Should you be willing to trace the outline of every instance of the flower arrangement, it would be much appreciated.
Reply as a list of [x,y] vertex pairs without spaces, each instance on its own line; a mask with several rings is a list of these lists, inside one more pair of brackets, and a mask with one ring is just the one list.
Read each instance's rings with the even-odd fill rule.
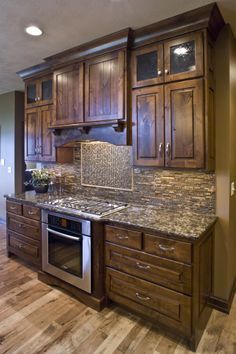
[[45,193],[48,191],[48,187],[51,180],[51,176],[48,170],[44,169],[40,170],[36,170],[32,172],[32,179],[31,181],[36,193]]

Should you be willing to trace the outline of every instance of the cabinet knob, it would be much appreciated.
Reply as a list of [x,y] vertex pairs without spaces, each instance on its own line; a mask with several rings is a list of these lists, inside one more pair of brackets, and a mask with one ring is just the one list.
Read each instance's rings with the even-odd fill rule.
[[41,98],[38,96],[37,99],[39,102]]
[[166,146],[166,152],[167,156],[170,156],[170,146],[171,148],[170,143],[167,143]]
[[169,70],[167,69],[165,69],[165,73],[166,75],[169,74]]
[[162,76],[162,71],[160,70],[158,70],[158,76]]
[[37,97],[35,97],[34,101],[37,102]]

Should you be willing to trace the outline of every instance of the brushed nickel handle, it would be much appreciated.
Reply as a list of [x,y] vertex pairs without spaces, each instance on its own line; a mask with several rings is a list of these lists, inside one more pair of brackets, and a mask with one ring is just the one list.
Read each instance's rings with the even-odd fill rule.
[[165,74],[168,75],[169,74],[169,70],[167,69],[165,69]]
[[116,234],[116,238],[120,240],[125,240],[130,238],[127,236],[121,236],[123,235]]
[[42,99],[38,96],[37,99],[39,101]]
[[162,76],[162,71],[160,70],[158,70],[158,76]]
[[28,214],[31,215],[35,215],[37,213],[33,211],[28,211]]
[[140,295],[137,291],[136,294],[135,294],[138,299],[142,301],[149,301],[151,298],[147,296],[144,296]]
[[170,146],[171,148],[170,143],[167,143],[166,146],[166,152],[167,156],[170,156]]
[[161,142],[159,145],[159,146],[158,150],[160,155],[162,154],[164,144]]
[[35,97],[34,101],[37,102],[37,97]]
[[152,268],[148,265],[143,265],[138,262],[136,262],[136,266],[140,269],[146,270]]
[[158,244],[159,249],[165,252],[172,252],[176,249],[174,247],[170,247],[162,245],[163,244]]
[[18,207],[12,206],[10,206],[10,210],[16,210],[17,208]]

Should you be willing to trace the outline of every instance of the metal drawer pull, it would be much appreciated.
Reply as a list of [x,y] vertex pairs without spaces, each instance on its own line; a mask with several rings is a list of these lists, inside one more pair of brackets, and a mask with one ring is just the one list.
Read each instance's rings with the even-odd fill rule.
[[158,150],[160,155],[161,153],[162,155],[163,147],[163,143],[160,143],[159,146]]
[[146,269],[144,270],[149,269],[150,269],[150,266],[148,265],[143,265],[138,262],[136,262],[136,266],[140,269]]
[[166,146],[166,152],[167,156],[170,156],[170,146],[171,148],[170,143],[167,143]]
[[14,206],[12,206],[11,205],[10,210],[16,210],[18,208]]
[[118,238],[120,240],[125,240],[130,238],[128,236],[124,236],[117,234],[116,233],[116,238]]
[[49,228],[47,228],[47,231],[55,235],[59,236],[63,238],[68,239],[75,241],[80,241],[81,239],[80,237],[76,237],[69,235],[53,230]]
[[159,249],[166,252],[172,252],[176,249],[173,247],[168,247],[161,245],[163,244],[158,244]]
[[147,296],[146,297],[141,295],[138,293],[135,294],[136,296],[139,300],[146,301],[151,300],[151,298]]
[[35,215],[37,213],[33,211],[28,211],[28,214],[31,215]]
[[169,74],[169,70],[167,69],[165,69],[165,74]]
[[18,227],[20,228],[24,227],[24,225],[20,223],[18,223]]

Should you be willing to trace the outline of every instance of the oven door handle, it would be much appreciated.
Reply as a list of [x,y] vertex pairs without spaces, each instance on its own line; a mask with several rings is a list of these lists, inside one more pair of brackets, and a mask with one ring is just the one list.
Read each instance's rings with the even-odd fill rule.
[[80,237],[76,237],[69,235],[53,230],[49,228],[47,228],[47,231],[51,233],[66,239],[71,239],[69,240],[77,241],[77,242],[81,240],[81,238]]

